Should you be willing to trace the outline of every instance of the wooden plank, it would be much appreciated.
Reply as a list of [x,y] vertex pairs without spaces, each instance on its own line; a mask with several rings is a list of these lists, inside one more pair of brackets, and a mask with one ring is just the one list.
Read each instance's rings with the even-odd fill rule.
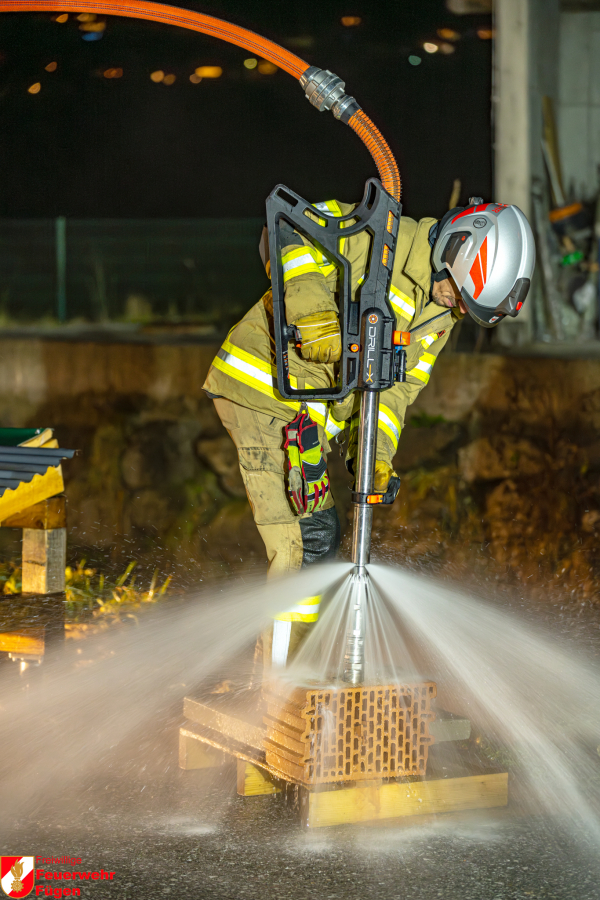
[[52,466],[42,475],[35,473],[31,482],[24,482],[14,489],[7,489],[0,498],[0,524],[6,519],[37,503],[64,491],[64,484],[61,466]]
[[45,627],[32,627],[30,628],[24,628],[14,632],[0,633],[0,651],[16,654],[21,654],[42,657],[45,652]]
[[1,522],[2,527],[27,528],[47,530],[57,528],[65,528],[67,524],[66,515],[66,497],[62,495],[48,498],[25,509],[9,517]]
[[238,757],[237,762],[237,793],[241,796],[248,796],[267,795],[281,792],[281,787],[272,780],[265,771]]
[[223,761],[223,753],[202,741],[195,733],[182,727],[179,733],[179,767],[186,770],[219,767]]
[[22,593],[48,594],[61,592],[65,590],[66,543],[66,528],[59,528],[47,530],[41,530],[34,528],[23,528],[22,555]]
[[184,716],[192,721],[209,728],[227,737],[259,750],[263,751],[265,733],[264,729],[236,716],[225,713],[192,698],[184,698]]
[[450,778],[428,781],[383,784],[379,787],[365,786],[326,791],[305,792],[302,813],[303,825],[313,828],[385,819],[506,806],[508,802],[508,773],[494,773],[457,778]]

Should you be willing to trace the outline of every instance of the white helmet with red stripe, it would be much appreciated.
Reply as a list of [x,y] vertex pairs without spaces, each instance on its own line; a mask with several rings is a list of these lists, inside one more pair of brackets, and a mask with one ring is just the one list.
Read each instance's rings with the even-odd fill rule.
[[433,245],[432,263],[438,279],[449,273],[455,282],[472,317],[483,327],[493,327],[506,316],[516,317],[528,293],[535,264],[535,242],[528,220],[519,208],[513,205],[477,202],[480,198],[472,198],[470,207],[453,209],[431,230],[430,239]]

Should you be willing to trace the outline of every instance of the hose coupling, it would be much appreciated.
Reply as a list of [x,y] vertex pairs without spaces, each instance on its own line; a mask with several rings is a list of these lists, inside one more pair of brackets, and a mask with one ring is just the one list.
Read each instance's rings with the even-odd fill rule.
[[323,70],[315,66],[311,66],[300,76],[300,84],[308,101],[320,111],[331,110],[335,118],[341,120],[346,124],[351,117],[360,107],[355,98],[345,93],[345,83],[336,75],[328,70]]

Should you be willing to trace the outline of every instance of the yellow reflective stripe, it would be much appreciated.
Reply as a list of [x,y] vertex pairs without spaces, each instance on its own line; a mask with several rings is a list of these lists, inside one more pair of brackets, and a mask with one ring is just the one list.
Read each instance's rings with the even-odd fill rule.
[[434,342],[439,339],[439,336],[436,332],[431,334],[427,335],[420,340],[422,345],[426,350]]
[[427,384],[429,380],[431,371],[436,359],[436,357],[432,354],[425,352],[421,356],[417,365],[413,369],[409,370],[407,374],[415,377]]
[[388,294],[389,300],[395,312],[399,315],[411,320],[415,313],[416,308],[413,300],[401,291],[392,286]]
[[381,403],[378,416],[378,426],[392,441],[395,449],[398,445],[401,430],[401,426],[399,421],[391,409]]
[[240,349],[226,339],[213,361],[213,366],[236,380],[253,388],[296,411],[301,405],[297,402],[284,400],[274,389],[273,375],[276,369],[268,363]]
[[[335,217],[342,217],[342,212],[336,200],[329,200],[327,201],[323,201],[313,204],[316,208],[324,212],[327,212]],[[335,270],[335,266],[328,266],[326,271],[322,271],[322,273],[325,277]],[[344,251],[345,239],[341,238],[340,241],[340,245],[339,250],[342,255]],[[346,223],[342,223],[342,227],[344,228]]]
[[341,217],[342,213],[340,208],[336,200],[329,200],[327,201],[320,201],[313,204],[316,208],[324,212],[326,212],[336,217]]
[[357,279],[357,286],[360,286],[364,281],[366,277],[366,273],[362,275]]
[[334,437],[345,429],[346,423],[344,422],[340,424],[333,416],[329,410],[327,419],[325,425],[325,432],[328,439]]
[[316,253],[313,249],[306,246],[302,246],[291,250],[282,256],[283,273],[284,283],[295,277],[308,273],[319,273],[319,268],[315,258]]
[[321,595],[317,595],[300,601],[290,609],[273,617],[278,621],[290,621],[313,622],[318,619]]
[[[321,425],[325,431],[327,419],[327,408],[325,404],[321,403],[307,402],[307,406],[314,421]],[[307,389],[311,389],[311,384],[310,386],[307,381],[306,386]]]
[[272,375],[276,374],[276,368],[271,364],[243,350],[226,339],[220,349],[244,361],[265,373]]
[[222,354],[220,350],[213,362],[214,367],[238,381],[262,393],[294,410],[299,409],[300,403],[285,400],[276,393],[272,385],[272,379],[258,370],[248,371],[247,366],[244,362],[228,354]]
[[324,265],[319,265],[319,269],[320,273],[325,277],[329,276],[332,272],[336,271],[336,266],[329,264]]
[[[275,366],[260,359],[232,344],[229,340],[225,340],[212,363],[215,367],[237,380],[296,410],[300,408],[300,402],[283,400],[275,389],[273,376],[277,374]],[[308,402],[307,405],[314,420],[325,429],[328,413],[327,404],[319,402]],[[298,388],[297,377],[290,375],[290,383],[293,388]],[[305,387],[310,390],[313,386],[307,382]]]

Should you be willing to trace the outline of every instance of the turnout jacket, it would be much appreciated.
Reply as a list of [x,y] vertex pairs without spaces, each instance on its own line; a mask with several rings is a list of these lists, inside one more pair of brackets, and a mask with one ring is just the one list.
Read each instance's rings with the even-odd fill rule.
[[[437,356],[447,341],[452,327],[463,315],[458,309],[446,310],[430,301],[431,274],[429,232],[437,220],[426,217],[419,221],[401,217],[389,299],[396,316],[396,330],[411,331],[411,341],[407,349],[407,380],[381,393],[378,427],[377,458],[391,463],[397,448],[407,409],[428,382]],[[277,390],[273,322],[272,295],[270,289],[230,332],[214,359],[203,387],[211,396],[222,396],[240,405],[288,422],[296,416],[301,403],[282,399]],[[289,238],[283,251],[283,271],[287,320],[290,325],[305,316],[327,311],[338,313],[337,271],[309,240],[289,227]],[[312,418],[321,425],[328,440],[345,429],[348,418],[355,425],[359,398],[352,394],[343,400],[329,403],[312,400],[307,404]],[[335,365],[305,361],[290,347],[289,361],[292,386],[300,388],[329,388],[335,385]],[[350,262],[353,294],[364,279],[370,238],[364,233],[342,240],[341,252]],[[337,216],[348,215],[356,206],[333,200],[315,204],[317,208]]]

